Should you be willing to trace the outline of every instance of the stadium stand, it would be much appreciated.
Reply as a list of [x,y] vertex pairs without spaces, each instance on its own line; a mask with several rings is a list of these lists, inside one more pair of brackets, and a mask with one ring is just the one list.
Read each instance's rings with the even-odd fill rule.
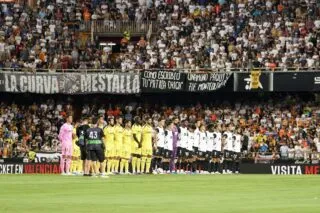
[[270,155],[274,157],[281,157],[293,159],[308,158],[304,153],[320,152],[320,135],[319,118],[320,112],[318,106],[319,100],[316,96],[292,95],[287,96],[281,95],[273,95],[260,98],[254,97],[252,102],[242,99],[221,102],[217,100],[207,104],[190,104],[186,102],[178,104],[160,104],[157,98],[151,98],[138,100],[130,98],[126,100],[108,99],[109,105],[99,104],[98,99],[87,99],[76,102],[71,100],[67,102],[50,100],[37,102],[28,104],[16,104],[12,102],[2,103],[0,107],[1,111],[0,124],[1,128],[0,147],[0,156],[5,157],[26,156],[29,151],[59,151],[60,145],[56,135],[62,123],[64,118],[67,114],[74,114],[78,123],[80,117],[87,115],[92,116],[105,115],[105,119],[121,115],[128,120],[133,120],[134,116],[151,116],[155,125],[161,116],[169,120],[175,117],[192,122],[200,121],[204,124],[216,123],[224,129],[229,124],[234,124],[236,129],[242,132],[242,152],[249,157],[260,157],[256,154]]
[[[168,69],[205,69],[217,71],[222,70],[242,70],[248,67],[263,67],[268,70],[313,69],[319,68],[320,32],[320,6],[318,1],[312,0],[215,0],[209,1],[205,0],[163,1],[158,0],[106,1],[99,0],[89,1],[60,0],[54,1],[37,1],[35,6],[5,3],[1,4],[0,23],[0,68],[8,68],[34,71],[44,69],[50,71],[72,69],[110,69],[114,68],[124,70],[157,68]],[[123,32],[123,38],[117,40],[116,45],[120,45],[120,51],[113,51],[112,46],[100,46],[101,42],[98,36],[93,36],[94,32],[87,29],[110,28],[114,27]],[[123,23],[133,23],[137,24],[151,22],[151,29],[157,29],[156,34],[149,30],[150,26],[143,24],[139,27],[145,28],[140,39],[131,39],[131,33]]]

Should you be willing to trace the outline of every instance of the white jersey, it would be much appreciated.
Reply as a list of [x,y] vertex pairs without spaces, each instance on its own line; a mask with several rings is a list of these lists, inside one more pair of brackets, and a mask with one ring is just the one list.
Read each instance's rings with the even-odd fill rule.
[[234,134],[233,137],[234,141],[233,139],[233,151],[237,153],[240,153],[241,151],[241,135],[237,134]]
[[180,133],[179,142],[180,140],[179,144],[181,148],[185,148],[186,149],[188,145],[188,131],[186,127],[180,127]]
[[193,146],[197,148],[199,148],[199,141],[200,133],[199,129],[196,129],[194,133],[195,135],[194,143]]
[[214,137],[214,133],[212,132],[207,131],[207,150],[208,152],[212,152],[213,150]]
[[214,139],[213,146],[213,150],[217,151],[221,151],[222,149],[222,136],[220,132],[214,132]]
[[199,151],[204,152],[208,151],[207,150],[207,137],[206,132],[200,132],[199,135]]
[[195,133],[193,132],[188,131],[188,139],[187,146],[187,150],[192,151],[193,151],[193,149],[195,138]]
[[162,148],[164,148],[165,142],[165,136],[164,129],[161,127],[157,127],[158,132],[157,135],[157,147]]
[[168,150],[173,151],[173,132],[171,131],[166,130],[165,133],[164,148],[164,149]]
[[226,139],[224,146],[224,150],[231,151],[233,151],[233,134],[230,132],[224,132],[224,136],[227,136]]

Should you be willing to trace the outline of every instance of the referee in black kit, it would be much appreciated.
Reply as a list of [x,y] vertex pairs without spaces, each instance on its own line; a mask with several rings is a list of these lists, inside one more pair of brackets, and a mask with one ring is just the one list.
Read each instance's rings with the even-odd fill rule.
[[90,171],[91,165],[93,168],[93,172],[92,176],[96,178],[99,174],[99,169],[96,163],[98,160],[100,163],[100,172],[101,170],[100,176],[105,178],[108,177],[105,173],[105,168],[103,168],[103,163],[105,159],[105,147],[102,139],[103,139],[104,135],[103,130],[97,126],[97,118],[93,118],[91,127],[86,131],[85,137],[86,143],[87,157],[87,161],[88,161],[84,176],[90,176]]

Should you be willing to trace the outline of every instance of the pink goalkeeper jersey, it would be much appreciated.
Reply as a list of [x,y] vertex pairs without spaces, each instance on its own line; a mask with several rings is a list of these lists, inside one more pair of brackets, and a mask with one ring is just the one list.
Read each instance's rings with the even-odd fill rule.
[[60,129],[59,135],[59,139],[61,142],[62,146],[68,145],[72,145],[72,140],[73,126],[71,124],[65,123],[65,125],[64,123]]

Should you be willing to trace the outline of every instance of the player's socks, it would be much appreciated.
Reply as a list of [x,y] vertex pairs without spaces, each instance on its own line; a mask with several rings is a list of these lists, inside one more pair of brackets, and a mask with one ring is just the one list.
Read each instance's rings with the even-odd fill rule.
[[107,173],[110,174],[111,173],[111,169],[112,161],[113,160],[109,159],[107,161]]
[[148,157],[146,160],[146,173],[150,173],[150,169],[151,163],[152,158]]
[[102,164],[101,162],[102,166],[101,169],[102,167],[102,171],[99,172],[104,173],[106,172],[106,159]]
[[137,173],[140,173],[141,171],[141,158],[137,158],[137,166],[136,164],[137,168],[136,166],[137,170]]
[[66,173],[70,173],[70,169],[71,163],[72,162],[71,159],[66,159]]
[[122,159],[121,158],[120,165],[120,173],[122,173],[124,168],[124,161],[126,160]]
[[125,173],[128,174],[129,172],[129,160],[125,160],[124,164],[125,168]]
[[120,160],[116,159],[118,160],[115,160],[115,172],[118,173],[119,173],[119,166]]
[[147,158],[146,157],[142,157],[141,160],[141,172],[144,173],[145,172],[146,160]]
[[132,172],[133,174],[136,173],[137,159],[137,157],[133,157],[132,160],[131,164],[132,166]]
[[111,161],[111,172],[115,172],[115,169],[116,161],[117,160],[113,159]]
[[78,160],[77,163],[77,170],[79,173],[83,172],[83,165],[81,160]]
[[65,173],[65,158],[62,157],[60,163],[60,165],[61,173]]

